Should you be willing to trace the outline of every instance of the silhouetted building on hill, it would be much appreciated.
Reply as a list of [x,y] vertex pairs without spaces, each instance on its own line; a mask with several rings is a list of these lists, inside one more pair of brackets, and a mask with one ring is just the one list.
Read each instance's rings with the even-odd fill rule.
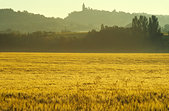
[[84,2],[82,6],[82,11],[85,11],[86,9]]
[[87,8],[83,2],[82,9],[82,11],[90,10],[94,10],[92,8],[88,7]]

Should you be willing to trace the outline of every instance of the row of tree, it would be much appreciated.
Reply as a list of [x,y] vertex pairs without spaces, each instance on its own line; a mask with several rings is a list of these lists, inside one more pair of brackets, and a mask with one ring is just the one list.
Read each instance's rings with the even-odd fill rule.
[[158,20],[157,16],[153,16],[147,19],[144,15],[139,17],[134,17],[132,21],[132,26],[131,28],[127,28],[115,26],[111,27],[101,25],[101,30],[99,31],[94,30],[90,31],[87,33],[81,33],[57,34],[53,32],[39,32],[23,34],[17,32],[13,33],[0,33],[0,51],[40,51],[71,52],[158,52],[163,52],[168,50],[169,44],[169,37],[162,34],[161,31]]
[[91,41],[93,45],[94,44],[102,47],[107,47],[118,50],[159,50],[164,49],[164,40],[162,32],[161,34],[161,29],[159,25],[158,19],[156,16],[152,16],[149,18],[148,18],[145,16],[138,16],[140,17],[135,16],[132,21],[132,27],[128,28],[120,27],[116,26],[110,27],[102,25],[101,26],[101,30],[99,31],[93,30],[88,33],[88,41]]
[[161,29],[159,25],[158,18],[155,16],[150,17],[148,21],[147,17],[143,16],[140,16],[139,19],[136,15],[135,17],[132,21],[132,26],[133,30],[143,33],[146,35],[148,35],[148,36],[153,38],[154,40],[156,37],[160,37],[161,35]]

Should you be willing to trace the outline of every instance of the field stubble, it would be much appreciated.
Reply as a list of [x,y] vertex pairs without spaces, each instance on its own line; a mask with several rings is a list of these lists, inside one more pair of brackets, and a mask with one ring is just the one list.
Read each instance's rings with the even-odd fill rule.
[[93,110],[111,110],[109,111],[116,110],[169,110],[169,54],[119,54],[97,53],[96,54],[90,53],[0,53],[0,110],[71,110],[84,110],[88,111]]

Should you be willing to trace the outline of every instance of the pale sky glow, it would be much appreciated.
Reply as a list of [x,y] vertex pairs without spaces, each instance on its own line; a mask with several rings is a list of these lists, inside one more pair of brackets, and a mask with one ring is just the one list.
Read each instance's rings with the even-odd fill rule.
[[29,12],[35,13],[38,14],[42,14],[48,17],[59,17],[63,18],[67,16],[68,14],[69,13],[73,11],[80,11],[83,1],[86,5],[86,6],[90,7],[94,9],[105,10],[109,11],[113,11],[115,9],[118,11],[131,12],[129,13],[138,12],[143,12],[153,14],[169,15],[169,0],[0,0],[0,8],[11,8],[15,10],[16,11],[20,10],[21,11],[26,10]]

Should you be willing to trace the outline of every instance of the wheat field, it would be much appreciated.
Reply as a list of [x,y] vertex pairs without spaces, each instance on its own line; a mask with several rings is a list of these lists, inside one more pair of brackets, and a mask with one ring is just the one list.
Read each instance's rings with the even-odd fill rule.
[[18,111],[66,111],[118,111],[124,110],[128,111],[137,110],[169,110],[169,54],[135,54],[123,53],[119,54],[101,53],[0,53],[0,110],[5,111],[15,110]]

